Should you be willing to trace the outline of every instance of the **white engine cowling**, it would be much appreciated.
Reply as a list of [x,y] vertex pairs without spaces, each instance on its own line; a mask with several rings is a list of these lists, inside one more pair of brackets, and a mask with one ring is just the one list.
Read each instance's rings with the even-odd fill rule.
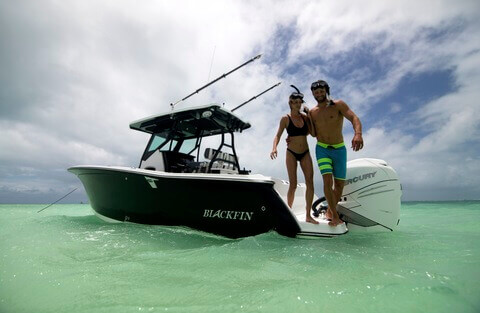
[[388,230],[393,231],[397,226],[399,222],[402,190],[398,176],[394,169],[388,165],[385,161],[377,159],[364,158],[350,161],[347,164],[347,175],[342,197],[338,203],[337,210],[343,220],[347,222],[349,230],[359,229],[380,230]]

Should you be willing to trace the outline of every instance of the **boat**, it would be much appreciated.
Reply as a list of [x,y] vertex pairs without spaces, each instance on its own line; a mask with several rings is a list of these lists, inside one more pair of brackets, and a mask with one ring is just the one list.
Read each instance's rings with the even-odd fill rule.
[[346,222],[335,227],[329,226],[322,212],[325,208],[325,199],[316,197],[313,209],[319,224],[305,223],[305,184],[298,184],[293,207],[288,207],[287,200],[288,181],[260,174],[252,174],[250,170],[241,167],[235,146],[235,135],[247,130],[252,126],[233,112],[243,104],[230,111],[218,103],[178,109],[173,106],[170,111],[132,122],[130,128],[151,135],[137,167],[86,165],[73,166],[67,170],[80,178],[88,196],[90,204],[96,215],[107,222],[124,222],[153,225],[182,226],[230,238],[240,238],[275,231],[284,236],[301,238],[332,237],[344,235],[351,231],[360,229],[393,231],[399,223],[401,187],[396,171],[384,161],[376,159],[359,159],[348,162],[346,186],[337,208],[341,218]]
[[[178,109],[132,122],[129,128],[150,134],[150,138],[142,156],[138,167],[98,166],[75,166],[68,169],[81,180],[88,196],[91,207],[100,218],[110,222],[125,222],[154,225],[179,225],[232,238],[252,236],[274,230],[280,234],[291,237],[330,237],[346,234],[351,227],[394,230],[399,221],[401,186],[395,171],[385,161],[374,159],[359,159],[348,162],[346,185],[337,209],[342,219],[347,222],[335,227],[329,227],[326,219],[318,217],[319,225],[305,223],[305,184],[298,184],[293,209],[288,207],[286,198],[289,182],[260,174],[253,174],[240,166],[235,147],[235,134],[246,130],[252,126],[218,103],[186,109]],[[220,145],[213,147],[203,147],[209,137],[219,137]]]

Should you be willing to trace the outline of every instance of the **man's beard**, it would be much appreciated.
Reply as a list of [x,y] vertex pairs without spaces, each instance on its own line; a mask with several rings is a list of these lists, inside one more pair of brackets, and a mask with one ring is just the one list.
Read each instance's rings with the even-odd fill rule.
[[326,101],[327,99],[326,95],[322,95],[324,96],[318,96],[314,99],[318,100],[316,101],[320,103]]

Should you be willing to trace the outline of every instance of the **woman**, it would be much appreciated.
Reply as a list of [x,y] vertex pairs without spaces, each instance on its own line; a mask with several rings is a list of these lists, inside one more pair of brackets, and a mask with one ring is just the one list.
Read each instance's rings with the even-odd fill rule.
[[287,195],[287,201],[290,208],[292,207],[297,184],[297,163],[299,162],[305,178],[306,188],[306,222],[317,224],[319,223],[310,216],[313,199],[313,194],[314,190],[313,183],[313,169],[312,160],[309,152],[307,140],[307,135],[312,132],[310,128],[310,124],[308,116],[300,112],[303,101],[303,95],[295,86],[290,85],[297,90],[289,96],[290,113],[281,118],[278,130],[273,142],[273,148],[270,157],[274,160],[277,156],[277,147],[284,130],[286,130],[289,137],[286,154],[286,163],[289,180],[289,187]]

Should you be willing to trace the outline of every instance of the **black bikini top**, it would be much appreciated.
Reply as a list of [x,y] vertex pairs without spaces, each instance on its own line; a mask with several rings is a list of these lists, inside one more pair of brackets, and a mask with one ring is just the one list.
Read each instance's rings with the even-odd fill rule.
[[307,123],[302,116],[302,120],[304,121],[304,123],[303,127],[299,128],[295,126],[292,120],[289,115],[287,115],[289,119],[289,124],[286,129],[287,133],[290,137],[297,136],[304,136],[308,135],[308,128]]

